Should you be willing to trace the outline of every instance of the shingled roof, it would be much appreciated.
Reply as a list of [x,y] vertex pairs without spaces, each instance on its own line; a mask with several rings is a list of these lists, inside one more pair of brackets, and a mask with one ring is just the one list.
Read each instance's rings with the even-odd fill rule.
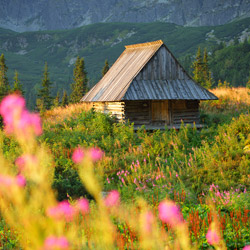
[[[161,40],[152,42],[126,46],[124,51],[106,74],[80,101],[93,102],[104,102],[128,100],[210,100],[216,100],[218,98],[206,89],[197,84],[186,72],[173,55]],[[147,73],[147,78],[143,77],[150,62],[156,65],[158,73]],[[157,58],[157,54],[161,49],[162,53]],[[157,62],[159,57],[164,63]]]

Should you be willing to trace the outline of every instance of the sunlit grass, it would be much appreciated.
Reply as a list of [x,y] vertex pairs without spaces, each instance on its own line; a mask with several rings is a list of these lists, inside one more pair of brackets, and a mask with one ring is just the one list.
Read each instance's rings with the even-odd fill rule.
[[78,115],[84,111],[89,111],[93,106],[93,104],[91,103],[80,103],[78,104],[71,104],[65,107],[58,107],[48,111],[46,111],[43,118],[44,122],[55,123],[61,122],[62,121],[68,118],[77,116]]

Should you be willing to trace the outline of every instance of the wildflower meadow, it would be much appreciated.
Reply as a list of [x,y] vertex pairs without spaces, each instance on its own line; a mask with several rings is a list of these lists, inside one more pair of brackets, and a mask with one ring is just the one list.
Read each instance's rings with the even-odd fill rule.
[[43,250],[66,249],[162,249],[170,250],[187,249],[250,249],[250,132],[250,122],[248,96],[238,100],[226,95],[217,101],[203,103],[201,107],[201,119],[205,126],[200,130],[190,126],[182,126],[180,130],[146,131],[144,127],[135,132],[132,124],[117,124],[112,116],[94,112],[90,107],[71,107],[47,112],[42,117],[27,110],[25,100],[19,95],[13,94],[4,98],[0,106],[0,113],[3,118],[3,128],[0,133],[0,249],[36,249]]

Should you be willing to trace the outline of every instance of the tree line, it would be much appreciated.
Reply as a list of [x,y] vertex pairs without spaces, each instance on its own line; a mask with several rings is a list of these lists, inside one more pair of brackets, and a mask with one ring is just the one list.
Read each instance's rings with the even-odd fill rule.
[[227,45],[223,42],[220,43],[212,47],[208,53],[206,47],[202,52],[202,48],[198,48],[195,58],[193,60],[193,55],[189,54],[182,58],[182,64],[186,70],[190,73],[196,81],[204,87],[210,88],[217,87],[234,87],[243,86],[250,87],[250,42],[246,39],[240,43],[237,37],[234,41]]
[[[88,90],[88,83],[89,81],[87,72],[85,66],[84,58],[80,58],[79,55],[76,60],[75,65],[73,72],[73,81],[71,85],[71,92],[69,96],[64,89],[62,97],[60,96],[60,92],[57,92],[56,98],[51,95],[51,91],[53,86],[53,82],[49,79],[49,71],[47,62],[45,62],[44,70],[40,88],[37,93],[36,105],[36,109],[41,113],[52,108],[62,106],[64,107],[71,103],[79,103],[81,99]],[[8,66],[6,66],[5,57],[3,53],[0,58],[0,101],[7,95],[13,93],[17,93],[24,96],[24,92],[23,87],[19,80],[17,71],[15,71],[15,75],[14,79],[12,86],[10,84],[7,75]],[[102,77],[106,74],[109,69],[109,64],[106,59],[104,66],[102,70]]]
[[[198,49],[195,57],[193,61],[190,60],[190,57],[185,59],[183,63],[188,72],[192,74],[194,80],[202,86],[209,89],[216,86],[220,87],[241,86],[245,85],[250,88],[250,44],[246,39],[242,44],[235,40],[233,45],[227,46],[223,43],[221,43],[213,49],[209,56],[206,48],[202,51],[200,47]],[[71,92],[69,95],[64,89],[62,96],[59,91],[55,97],[52,96],[51,92],[53,85],[49,77],[48,63],[45,63],[42,81],[41,80],[40,88],[37,92],[36,107],[41,113],[52,108],[60,106],[65,106],[71,103],[78,103],[80,100],[88,90],[88,85],[89,81],[88,74],[85,68],[84,58],[78,56],[75,63],[73,73],[73,80],[71,84]],[[23,87],[18,78],[18,73],[16,70],[12,86],[10,86],[7,76],[7,66],[6,66],[4,54],[2,54],[0,58],[0,102],[6,94],[17,92],[22,95],[24,95]],[[103,77],[109,69],[109,64],[106,59],[102,72]],[[239,79],[243,75],[245,76],[243,84],[239,84]]]

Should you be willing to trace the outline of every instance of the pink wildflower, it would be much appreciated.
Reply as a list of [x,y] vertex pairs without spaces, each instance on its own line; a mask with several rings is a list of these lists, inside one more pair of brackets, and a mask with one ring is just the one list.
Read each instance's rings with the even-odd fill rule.
[[48,208],[47,211],[47,215],[52,218],[59,220],[62,219],[66,219],[66,221],[70,221],[72,220],[74,216],[76,211],[75,210],[68,202],[69,201],[63,201],[59,203],[57,204],[59,205],[52,207]]
[[143,216],[144,218],[143,217],[144,221],[144,228],[147,233],[150,233],[152,230],[152,226],[154,219],[154,217],[151,211],[146,212]]
[[16,184],[21,187],[24,187],[26,184],[26,180],[24,176],[20,175],[19,174],[16,178]]
[[162,221],[171,225],[172,226],[177,225],[175,224],[180,224],[182,221],[182,216],[180,211],[178,207],[179,206],[176,206],[174,202],[170,201],[161,201],[158,208],[159,210],[159,217]]
[[14,94],[12,95],[11,95],[4,97],[0,105],[0,114],[5,118],[6,118],[13,115],[13,113],[17,114],[21,112],[25,107],[25,99],[18,95]]
[[15,179],[14,181],[13,177],[10,176],[0,175],[0,185],[2,185],[8,187],[13,186],[11,185],[15,184]]
[[26,154],[24,155],[23,155],[17,158],[15,162],[15,163],[21,171],[24,170],[26,165],[29,164],[36,165],[38,162],[37,158],[35,158],[37,157],[32,155]]
[[47,250],[63,249],[67,249],[69,248],[69,244],[68,240],[64,237],[59,237],[51,236],[47,238],[44,243],[44,248],[42,249]]
[[83,198],[81,199],[79,199],[76,205],[76,206],[80,211],[82,214],[88,213],[89,209],[89,203],[87,199]]
[[210,228],[207,233],[206,236],[207,242],[211,245],[218,244],[220,240],[220,238],[216,231],[216,230]]
[[248,246],[246,246],[241,250],[250,250],[250,245],[246,245]]
[[80,147],[78,147],[78,148],[74,150],[72,157],[73,162],[77,164],[78,163],[79,163],[83,160],[84,154],[83,149]]
[[105,199],[104,201],[106,206],[108,207],[112,207],[119,204],[120,198],[119,192],[116,190],[114,190],[110,192],[109,193]]
[[97,148],[91,148],[90,150],[90,154],[93,161],[95,162],[101,159],[103,155],[103,151],[100,149],[96,147]]
[[7,187],[15,186],[15,185],[20,187],[24,187],[26,185],[26,181],[24,177],[21,175],[19,175],[15,177],[10,176],[0,175],[0,185]]
[[41,119],[39,115],[34,113],[29,113],[28,111],[24,111],[21,116],[21,117],[19,125],[20,129],[26,129],[26,130],[30,129],[38,136],[42,134],[42,132]]
[[42,132],[41,121],[39,115],[30,113],[25,109],[25,102],[24,98],[18,95],[14,94],[6,97],[5,97],[0,105],[0,113],[3,117],[6,132],[10,134],[14,132],[19,133],[21,132],[21,136],[22,135],[28,136],[31,132],[35,134],[36,135],[40,135]]

